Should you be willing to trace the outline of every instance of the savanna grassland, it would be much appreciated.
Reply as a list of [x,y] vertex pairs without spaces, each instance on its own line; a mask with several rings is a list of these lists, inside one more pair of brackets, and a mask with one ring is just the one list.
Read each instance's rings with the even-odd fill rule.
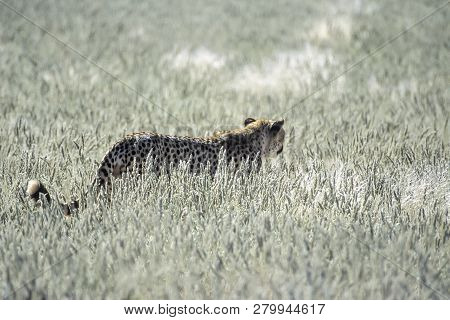
[[[0,294],[3,299],[176,299],[448,299],[450,295],[450,240],[449,217],[450,195],[450,107],[449,103],[450,11],[449,5],[303,102],[299,101],[392,37],[444,3],[444,1],[179,1],[89,0],[46,1],[3,0],[98,65],[93,65],[0,3]],[[87,206],[71,218],[65,218],[56,202],[44,207],[35,207],[24,194],[28,179],[40,178],[55,198],[66,200],[87,190],[99,163],[112,144],[128,132],[147,130],[170,134],[205,136],[216,130],[240,127],[246,117],[286,118],[287,139],[282,156],[265,163],[262,171],[244,178],[222,169],[213,180],[205,174],[191,176],[182,168],[170,177],[146,175],[137,181],[120,180],[112,203],[97,202],[89,192],[85,198]],[[120,81],[104,73],[99,66],[118,77]]]

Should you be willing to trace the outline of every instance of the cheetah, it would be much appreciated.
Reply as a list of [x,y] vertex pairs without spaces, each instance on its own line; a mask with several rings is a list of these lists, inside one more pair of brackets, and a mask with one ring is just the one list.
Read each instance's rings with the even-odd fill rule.
[[[141,132],[129,134],[119,141],[107,152],[102,161],[92,184],[95,190],[110,190],[112,178],[121,178],[125,173],[136,172],[141,175],[146,167],[157,174],[166,173],[184,162],[193,173],[209,168],[211,175],[215,174],[219,165],[221,156],[229,166],[236,169],[244,162],[252,163],[251,168],[259,169],[263,158],[274,157],[282,152],[285,135],[283,127],[284,120],[275,121],[271,120],[247,118],[244,122],[244,127],[227,131],[219,131],[208,137],[169,136],[152,132]],[[27,193],[32,200],[37,201],[43,196],[50,203],[51,198],[46,188],[39,180],[33,179],[28,182]],[[74,209],[79,209],[79,204],[77,200],[67,204],[62,204],[63,210],[66,215],[70,215]]]

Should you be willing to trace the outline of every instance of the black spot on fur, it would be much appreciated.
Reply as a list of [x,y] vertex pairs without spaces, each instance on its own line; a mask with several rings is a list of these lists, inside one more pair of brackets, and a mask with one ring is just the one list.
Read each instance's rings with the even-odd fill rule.
[[108,177],[108,173],[106,169],[105,168],[101,168],[100,170],[102,174],[103,173],[104,176],[107,177]]

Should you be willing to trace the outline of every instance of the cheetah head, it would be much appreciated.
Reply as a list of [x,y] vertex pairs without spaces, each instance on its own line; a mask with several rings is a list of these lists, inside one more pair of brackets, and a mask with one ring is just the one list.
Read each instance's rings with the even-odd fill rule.
[[245,128],[259,128],[261,131],[261,136],[264,140],[262,146],[262,156],[267,157],[274,157],[280,154],[283,150],[283,145],[285,137],[285,131],[283,128],[284,123],[284,119],[276,121],[270,120],[256,120],[252,118],[249,118],[244,121]]

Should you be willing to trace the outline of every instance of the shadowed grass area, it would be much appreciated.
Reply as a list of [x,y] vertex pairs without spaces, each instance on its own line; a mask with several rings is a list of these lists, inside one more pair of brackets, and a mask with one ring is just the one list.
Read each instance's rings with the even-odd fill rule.
[[[2,298],[149,299],[441,299],[450,297],[449,218],[450,195],[449,62],[448,6],[326,89],[286,113],[299,100],[439,5],[442,1],[417,1],[405,3],[386,1],[283,1],[275,3],[255,1],[95,1],[8,1],[14,7],[149,98],[156,108],[4,7],[0,6],[0,241],[0,291]],[[53,196],[66,200],[87,190],[103,154],[127,132],[146,130],[179,135],[201,135],[242,126],[243,120],[248,117],[286,118],[287,139],[283,155],[265,164],[261,172],[244,178],[222,170],[211,180],[207,175],[191,176],[181,168],[170,177],[147,176],[117,182],[114,199],[110,204],[94,202],[92,193],[87,195],[88,207],[72,218],[64,218],[59,206],[35,207],[23,194],[28,179],[40,178]]]

